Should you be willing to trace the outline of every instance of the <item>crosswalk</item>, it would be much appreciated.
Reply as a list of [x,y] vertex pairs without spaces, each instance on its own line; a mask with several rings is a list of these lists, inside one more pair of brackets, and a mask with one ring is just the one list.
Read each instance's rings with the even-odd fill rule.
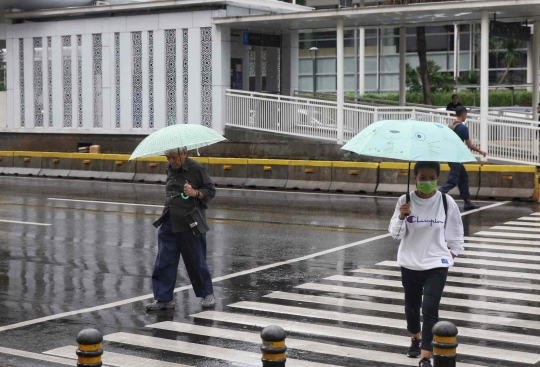
[[[353,269],[337,274],[327,276],[315,282],[306,282],[286,291],[278,290],[266,294],[256,301],[242,301],[228,304],[224,311],[205,311],[190,315],[191,322],[160,321],[145,327],[148,332],[116,332],[104,336],[105,344],[104,365],[118,367],[261,366],[260,341],[259,330],[270,325],[280,325],[289,333],[287,367],[385,366],[416,366],[419,361],[405,357],[404,352],[411,340],[405,329],[401,275],[397,262],[392,258],[369,267]],[[458,366],[463,367],[497,366],[516,367],[540,365],[540,220],[540,213],[533,213],[529,216],[517,218],[466,237],[465,249],[449,272],[441,304],[440,319],[455,322],[459,329]],[[51,356],[75,359],[76,346],[67,346],[43,352]],[[158,337],[156,331],[164,331],[177,336],[170,338]],[[132,352],[134,348],[152,352],[147,355]],[[114,351],[107,352],[107,344],[115,345]],[[156,356],[166,355],[165,360]]]

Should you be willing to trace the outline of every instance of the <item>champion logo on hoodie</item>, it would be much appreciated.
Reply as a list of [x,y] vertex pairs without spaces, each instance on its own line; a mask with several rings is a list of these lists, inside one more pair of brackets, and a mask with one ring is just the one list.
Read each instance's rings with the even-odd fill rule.
[[407,222],[411,224],[418,223],[430,223],[431,226],[433,226],[433,224],[444,224],[444,221],[440,221],[436,219],[421,220],[420,217],[412,216],[408,216],[407,218]]

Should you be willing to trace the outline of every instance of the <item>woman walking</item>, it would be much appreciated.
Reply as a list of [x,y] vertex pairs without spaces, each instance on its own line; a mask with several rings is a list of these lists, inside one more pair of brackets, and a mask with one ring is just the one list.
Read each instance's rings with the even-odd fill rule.
[[[401,268],[402,279],[405,295],[405,310],[408,331],[412,334],[411,345],[406,354],[412,358],[422,357],[418,367],[431,367],[432,345],[432,328],[438,322],[439,306],[446,280],[449,267],[455,264],[453,260],[463,249],[463,226],[458,206],[451,197],[436,190],[438,177],[440,173],[440,165],[436,162],[418,162],[414,169],[417,190],[403,196],[399,199],[388,230],[394,238],[401,240],[398,252],[398,263]],[[423,325],[421,328],[420,308],[423,316]]]

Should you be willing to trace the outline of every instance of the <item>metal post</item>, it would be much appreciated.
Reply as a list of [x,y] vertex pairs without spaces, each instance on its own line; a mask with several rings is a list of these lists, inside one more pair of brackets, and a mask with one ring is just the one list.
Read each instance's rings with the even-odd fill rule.
[[263,367],[285,367],[286,361],[286,353],[287,347],[285,346],[286,332],[280,326],[268,326],[262,330],[261,334],[262,342],[262,347],[261,345]]
[[406,102],[406,27],[401,27],[399,35],[399,106],[405,106]]
[[489,13],[486,9],[482,12],[481,35],[481,69],[480,67],[481,88],[480,92],[481,96],[480,104],[481,108],[480,131],[480,147],[483,151],[488,152],[488,130],[489,100],[489,34],[490,30]]
[[78,348],[76,352],[78,359],[77,367],[101,367],[102,365],[101,357],[103,353],[102,346],[103,336],[97,329],[85,329],[80,332],[77,337],[76,340],[78,344]]
[[359,30],[359,86],[359,92],[360,96],[365,95],[365,28],[361,27]]
[[344,138],[344,20],[341,18],[337,20],[337,140],[338,144],[343,144]]
[[354,90],[355,98],[355,102],[357,102],[358,95],[359,89],[359,74],[358,45],[358,29],[354,29],[354,50],[355,70],[355,92]]
[[532,50],[533,55],[532,78],[532,101],[533,121],[538,121],[538,115],[537,108],[539,101],[539,88],[540,80],[539,76],[540,62],[539,45],[540,47],[540,22],[534,22],[533,35],[533,41]]
[[459,24],[455,24],[454,27],[454,78],[456,86],[458,84],[458,80],[460,73],[460,28]]
[[437,322],[432,329],[434,337],[432,344],[433,348],[433,357],[434,367],[456,367],[457,348],[458,344],[457,342],[458,328],[453,324],[447,321]]
[[317,63],[316,56],[312,58],[313,66],[312,64],[313,70],[313,95],[314,99],[317,91]]

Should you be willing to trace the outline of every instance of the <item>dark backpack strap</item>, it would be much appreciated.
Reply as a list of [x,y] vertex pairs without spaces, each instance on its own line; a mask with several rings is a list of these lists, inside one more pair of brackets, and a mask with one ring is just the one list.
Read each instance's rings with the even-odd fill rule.
[[446,194],[442,193],[442,199],[445,215],[445,228],[446,226],[446,221],[448,210],[448,206]]

